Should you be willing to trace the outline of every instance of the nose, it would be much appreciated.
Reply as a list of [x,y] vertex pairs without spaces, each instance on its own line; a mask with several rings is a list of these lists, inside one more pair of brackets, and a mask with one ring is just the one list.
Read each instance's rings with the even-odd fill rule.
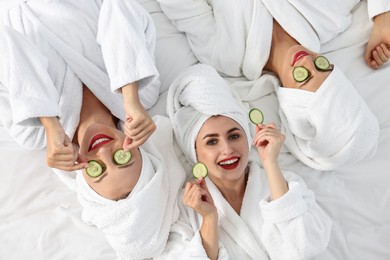
[[304,56],[301,60],[301,64],[300,62],[299,66],[302,66],[309,70],[312,74],[313,70],[315,70],[314,61],[315,56],[314,58],[312,55],[306,55],[308,56]]
[[221,141],[221,153],[225,155],[228,155],[232,153],[233,152],[233,148],[229,141],[228,140],[225,140]]
[[112,158],[111,158],[113,154],[113,149],[111,145],[103,145],[102,147],[98,148],[98,150],[96,154],[98,158],[102,161],[103,161],[103,163],[107,165],[112,163]]

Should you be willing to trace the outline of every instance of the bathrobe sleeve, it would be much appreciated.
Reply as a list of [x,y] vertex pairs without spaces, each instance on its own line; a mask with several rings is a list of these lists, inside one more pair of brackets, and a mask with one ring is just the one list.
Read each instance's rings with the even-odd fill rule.
[[253,4],[251,1],[243,2],[220,0],[213,1],[199,0],[158,0],[163,11],[178,29],[186,34],[190,47],[200,62],[213,66],[218,71],[223,74],[231,76],[242,76],[242,64],[245,57],[246,44],[248,29],[252,20]]
[[331,221],[324,211],[322,210],[316,202],[314,193],[308,189],[303,180],[298,176],[288,171],[283,173],[288,183],[289,190],[285,195],[278,199],[270,202],[268,197],[260,202],[260,207],[263,214],[264,221],[263,232],[261,236],[262,241],[271,259],[308,259],[325,250],[328,244],[331,230]]
[[156,67],[154,54],[156,38],[156,30],[152,19],[150,15],[139,3],[134,0],[125,1],[111,0],[105,0],[102,5],[99,16],[97,40],[101,47],[105,64],[110,80],[111,90],[115,92],[125,85],[134,82],[138,82],[138,89],[141,103],[147,109],[154,105],[158,98],[160,87],[159,74]]
[[30,149],[42,149],[45,145],[45,131],[38,118],[44,116],[48,117],[61,116],[59,105],[58,106],[59,95],[48,73],[48,60],[30,40],[10,27],[4,26],[0,28],[0,51],[1,55],[0,66],[0,108],[2,112],[0,118],[1,122],[17,143],[23,147]]
[[367,0],[367,5],[369,18],[372,20],[376,15],[389,11],[390,11],[390,1],[388,0]]
[[[202,259],[206,260],[209,259],[202,243],[202,239],[199,231],[202,223],[202,218],[192,209],[187,207],[182,203],[183,199],[183,193],[179,197],[179,201],[180,215],[178,221],[173,224],[171,230],[166,247],[161,255],[155,259],[159,260],[164,259],[168,260],[175,259]],[[218,259],[223,260],[229,259],[229,255],[221,242],[219,242],[219,250]]]

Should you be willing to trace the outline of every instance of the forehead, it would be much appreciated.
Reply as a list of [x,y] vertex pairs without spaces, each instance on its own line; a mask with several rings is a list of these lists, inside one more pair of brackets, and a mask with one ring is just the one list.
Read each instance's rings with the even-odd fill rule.
[[242,127],[234,120],[229,117],[220,115],[216,116],[213,116],[207,119],[200,129],[199,136],[202,136],[213,133],[225,133],[229,130],[235,127],[241,129],[242,131]]

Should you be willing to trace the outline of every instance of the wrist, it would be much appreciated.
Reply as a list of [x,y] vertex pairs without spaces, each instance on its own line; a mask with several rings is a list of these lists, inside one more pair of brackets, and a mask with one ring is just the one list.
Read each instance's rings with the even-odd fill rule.
[[49,129],[54,128],[61,127],[61,125],[58,117],[40,117],[40,120],[42,124],[45,128],[46,129],[51,128]]
[[279,168],[279,164],[277,159],[270,159],[262,161],[263,168],[267,170],[268,169],[272,169]]
[[203,223],[207,223],[209,225],[215,225],[213,224],[217,225],[218,223],[218,214],[216,210],[212,212],[204,215],[202,217],[203,219]]
[[122,94],[125,102],[130,102],[139,101],[138,90],[138,86],[137,82],[133,82],[126,85],[121,88]]

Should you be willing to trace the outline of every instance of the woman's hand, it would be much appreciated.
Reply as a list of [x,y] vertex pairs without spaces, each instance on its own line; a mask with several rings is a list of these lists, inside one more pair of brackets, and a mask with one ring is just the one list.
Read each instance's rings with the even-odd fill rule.
[[368,65],[369,66],[374,69],[378,68],[388,61],[390,57],[390,12],[385,12],[374,17],[374,25],[366,49],[365,56],[365,60]]
[[282,144],[284,143],[285,137],[276,127],[277,126],[273,123],[265,125],[256,125],[256,135],[253,141],[253,145],[257,147],[258,152],[263,163],[264,164],[271,162],[276,162],[280,152]]
[[156,130],[156,126],[154,122],[142,105],[139,100],[137,82],[126,85],[122,88],[122,92],[124,99],[124,108],[126,115],[126,120],[124,126],[124,132],[126,136],[125,141],[123,145],[123,149],[128,150],[139,146],[143,144],[152,134]]
[[187,182],[185,187],[183,200],[185,205],[192,208],[197,212],[204,218],[213,217],[217,220],[217,210],[215,206],[211,195],[209,192],[204,179],[200,179],[194,180],[190,182]]
[[88,163],[86,159],[78,153],[78,151],[64,131],[57,117],[42,117],[41,121],[45,128],[46,132],[47,148],[46,157],[47,163],[49,167],[55,168],[66,171],[70,171],[79,170],[84,168],[88,166]]

